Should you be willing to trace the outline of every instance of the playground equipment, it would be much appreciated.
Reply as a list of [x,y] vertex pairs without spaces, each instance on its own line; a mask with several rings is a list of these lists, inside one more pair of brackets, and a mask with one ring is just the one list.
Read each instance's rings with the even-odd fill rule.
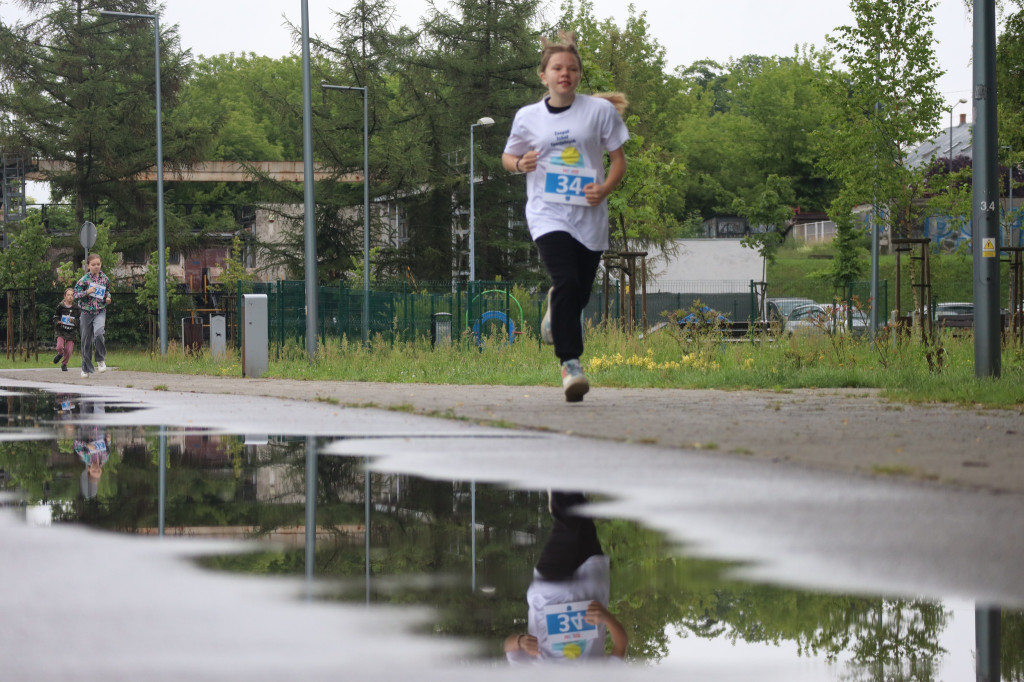
[[[507,290],[495,289],[489,289],[481,292],[472,298],[466,312],[465,326],[474,336],[477,345],[484,346],[483,334],[485,322],[495,321],[503,325],[506,330],[509,344],[513,344],[517,335],[523,333],[524,320],[522,307],[516,298]],[[470,311],[476,301],[487,294],[501,294],[505,300],[505,311],[492,309],[484,311],[470,324]],[[517,330],[515,322],[508,314],[509,302],[514,303],[519,312],[519,330]]]

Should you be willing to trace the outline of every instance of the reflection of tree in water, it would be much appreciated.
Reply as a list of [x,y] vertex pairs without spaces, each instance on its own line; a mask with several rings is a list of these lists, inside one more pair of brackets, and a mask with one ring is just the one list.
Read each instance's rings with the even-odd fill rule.
[[631,624],[631,655],[657,661],[668,653],[668,629],[670,625],[678,636],[775,645],[792,642],[801,656],[824,656],[829,662],[851,656],[855,670],[869,675],[852,679],[932,680],[932,669],[942,652],[938,638],[948,623],[949,613],[939,604],[922,601],[906,601],[814,593],[722,580],[723,563],[681,557],[659,535],[630,522],[608,521],[597,524],[605,550],[612,558],[612,606],[622,622]]
[[[600,520],[597,525],[604,551],[612,558],[612,610],[631,633],[630,658],[655,661],[668,655],[670,635],[774,645],[793,643],[801,655],[853,662],[847,673],[850,680],[931,680],[933,667],[943,652],[937,643],[950,615],[938,604],[818,594],[722,580],[723,563],[685,558],[660,535],[631,522]],[[375,474],[371,475],[371,599],[378,603],[425,603],[438,608],[439,619],[430,631],[489,642],[488,655],[502,655],[495,643],[523,629],[527,611],[524,597],[541,544],[550,527],[545,495],[482,485],[476,487],[476,593],[471,588],[471,485],[465,482],[429,481],[408,476]],[[305,441],[279,439],[265,445],[249,446],[238,436],[205,436],[200,433],[176,443],[202,443],[191,450],[180,444],[168,446],[166,513],[168,532],[198,526],[246,526],[260,535],[304,524]],[[321,456],[318,460],[316,577],[346,579],[353,587],[349,596],[364,598],[364,460]],[[109,429],[116,466],[104,475],[110,489],[92,501],[77,500],[64,517],[133,533],[157,525],[157,432]],[[15,486],[38,498],[75,497],[81,464],[71,453],[62,453],[57,440],[7,443],[0,450],[0,464]],[[210,559],[210,565],[253,573],[303,575],[304,550],[297,548]],[[1003,680],[1024,682],[1024,615],[1015,613],[1003,615]],[[34,420],[52,414],[53,402],[31,402],[27,409]],[[267,473],[274,472],[276,487],[265,487]]]
[[947,652],[938,644],[938,636],[948,623],[951,613],[938,604],[916,600],[872,600],[871,608],[849,625],[851,641],[850,647],[855,657],[849,662],[850,674],[845,679],[853,681],[901,682],[905,681],[926,682],[933,680],[939,658]]

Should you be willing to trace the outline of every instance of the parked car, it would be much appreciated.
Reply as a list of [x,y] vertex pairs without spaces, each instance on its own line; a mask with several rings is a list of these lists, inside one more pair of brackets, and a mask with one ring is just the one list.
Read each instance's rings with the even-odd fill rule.
[[785,320],[796,307],[815,303],[813,299],[794,297],[776,297],[767,299],[767,315],[769,320],[774,320],[773,314],[777,314],[781,320]]
[[812,303],[798,306],[792,310],[786,321],[785,330],[789,335],[846,333],[848,326],[848,322],[852,322],[851,331],[855,334],[865,332],[869,325],[868,317],[863,311],[855,309],[849,310],[845,304],[826,304]]
[[950,316],[969,315],[974,315],[974,302],[944,302],[935,305],[935,317],[938,318]]

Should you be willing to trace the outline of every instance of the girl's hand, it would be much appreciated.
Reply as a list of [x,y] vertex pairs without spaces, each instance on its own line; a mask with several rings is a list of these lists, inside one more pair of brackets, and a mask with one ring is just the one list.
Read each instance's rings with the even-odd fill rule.
[[608,622],[610,615],[606,608],[599,601],[592,601],[588,606],[584,619],[588,624],[595,625]]
[[539,647],[538,640],[535,636],[527,634],[519,638],[519,643],[520,649],[529,655],[534,657],[539,656]]
[[585,198],[589,206],[598,206],[610,193],[610,191],[606,191],[604,184],[591,183],[583,187]]
[[536,150],[531,150],[519,158],[518,167],[521,172],[528,173],[534,171],[538,167],[539,154]]

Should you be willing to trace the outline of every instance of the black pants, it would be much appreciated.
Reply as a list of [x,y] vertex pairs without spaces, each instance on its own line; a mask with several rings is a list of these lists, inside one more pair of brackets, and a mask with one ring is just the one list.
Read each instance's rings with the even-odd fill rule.
[[571,578],[577,569],[590,557],[603,554],[594,523],[592,519],[575,515],[571,508],[587,502],[583,494],[553,491],[551,495],[551,511],[553,519],[553,525],[551,537],[543,549],[536,567],[537,571],[547,580],[565,580]]
[[584,349],[580,317],[589,300],[602,253],[598,251],[591,251],[566,232],[552,232],[544,235],[535,240],[543,263],[551,279],[554,289],[551,296],[551,320],[555,354],[562,362],[580,357]]

